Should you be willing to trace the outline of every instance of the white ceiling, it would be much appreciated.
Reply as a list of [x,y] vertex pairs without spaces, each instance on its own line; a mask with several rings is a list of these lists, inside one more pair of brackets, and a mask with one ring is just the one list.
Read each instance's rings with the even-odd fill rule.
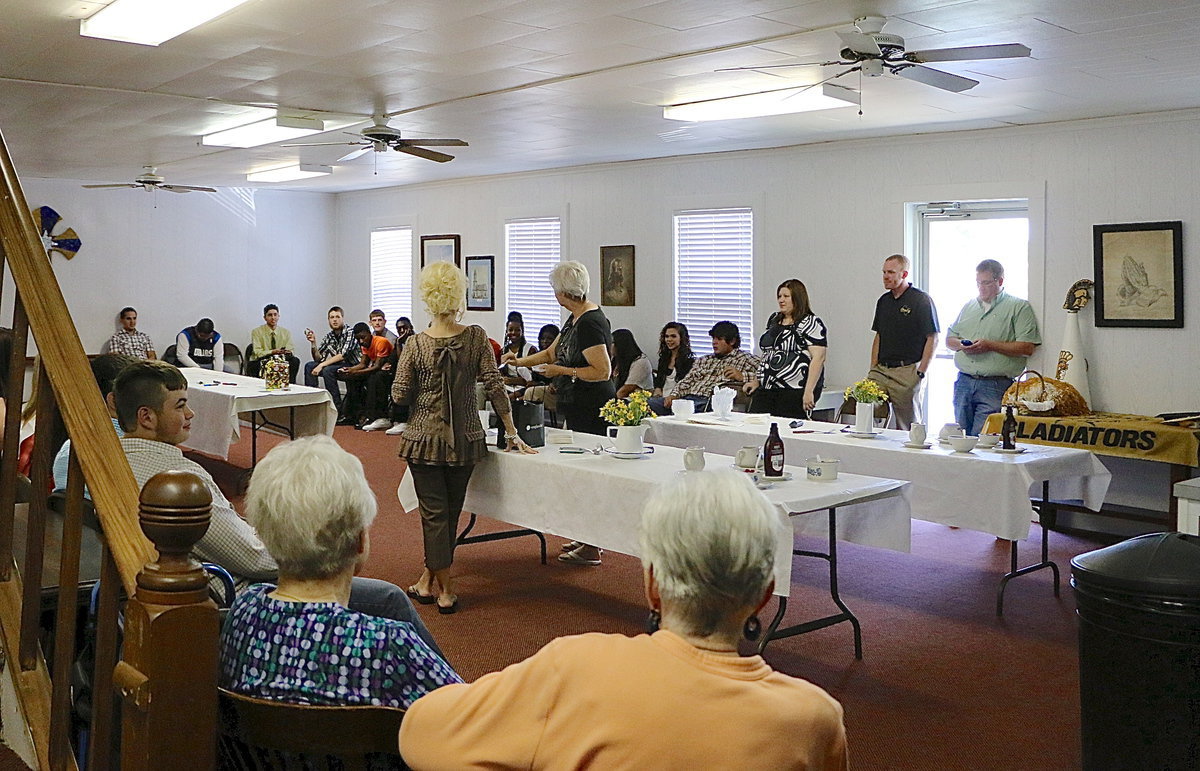
[[[1027,124],[1200,106],[1200,0],[467,0],[256,0],[156,48],[80,37],[77,23],[107,3],[88,0],[4,0],[0,40],[0,126],[21,175],[121,183],[153,163],[170,183],[246,187],[245,173],[298,161],[330,164],[349,147],[225,149],[199,146],[199,135],[273,114],[256,104],[366,116],[381,106],[406,136],[458,137],[470,142],[467,148],[445,148],[458,158],[444,165],[397,153],[369,153],[324,177],[274,187],[332,192],[583,164],[888,135]],[[833,30],[866,13],[890,17],[885,31],[905,37],[909,50],[1021,41],[1033,50],[1032,58],[933,65],[981,81],[973,90],[957,95],[892,76],[862,80],[863,116],[852,107],[800,115],[693,124],[663,120],[661,105],[817,81],[833,70],[815,67],[763,72],[714,72],[717,68],[834,59],[841,45]],[[302,142],[353,138],[329,133]],[[859,89],[857,74],[836,82]]]

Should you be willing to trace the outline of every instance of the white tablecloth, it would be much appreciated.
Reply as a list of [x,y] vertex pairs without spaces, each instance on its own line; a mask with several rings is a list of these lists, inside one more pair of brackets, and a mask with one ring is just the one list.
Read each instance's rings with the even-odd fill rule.
[[195,415],[188,440],[183,443],[183,447],[227,459],[229,447],[240,439],[239,413],[262,411],[267,419],[279,425],[287,426],[289,422],[289,408],[295,408],[295,436],[332,435],[337,420],[337,411],[328,392],[324,389],[293,385],[287,390],[267,391],[263,380],[236,374],[216,372],[199,368],[180,368],[188,382],[188,402]]
[[[665,482],[676,479],[682,467],[682,449],[660,446],[649,456],[631,461],[606,454],[563,454],[551,443],[536,456],[507,453],[492,448],[489,457],[475,466],[463,510],[522,527],[589,543],[609,550],[639,556],[638,534],[642,506],[647,497]],[[795,479],[777,484],[763,493],[775,505],[785,525],[776,552],[776,595],[789,595],[792,563],[793,532],[828,537],[827,509],[836,505],[839,540],[908,552],[910,544],[911,523],[908,484],[901,481],[842,473],[834,482],[809,482],[802,468],[788,467]],[[417,499],[410,474],[404,474],[397,495],[405,512],[417,509]],[[708,453],[706,469],[729,467],[733,459]],[[575,440],[582,446],[593,447],[604,439],[575,433]]]
[[1005,539],[1020,540],[1029,536],[1031,517],[1030,495],[1041,498],[1041,482],[1050,480],[1053,498],[1082,500],[1088,508],[1099,511],[1112,476],[1092,453],[1082,450],[1023,444],[1027,452],[1010,456],[979,448],[963,455],[931,438],[934,446],[926,450],[904,448],[908,433],[889,430],[872,439],[857,438],[841,432],[845,425],[806,421],[801,429],[815,429],[816,433],[793,433],[788,418],[746,417],[734,413],[729,422],[715,425],[712,415],[696,416],[703,424],[669,416],[650,421],[646,440],[677,447],[704,446],[708,451],[732,455],[743,445],[763,445],[773,419],[779,424],[788,462],[801,467],[812,456],[839,458],[841,471],[876,475],[912,481],[912,516],[917,519],[985,532]]

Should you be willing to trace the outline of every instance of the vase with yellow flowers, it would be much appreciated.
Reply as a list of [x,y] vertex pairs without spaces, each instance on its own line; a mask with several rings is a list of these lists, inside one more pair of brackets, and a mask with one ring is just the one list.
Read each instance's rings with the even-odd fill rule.
[[855,433],[868,434],[874,433],[874,413],[877,405],[888,400],[888,394],[878,382],[868,378],[864,378],[847,388],[844,393],[845,397],[856,400],[855,427]]
[[626,399],[614,398],[605,403],[600,410],[600,417],[609,423],[608,435],[614,442],[614,450],[621,455],[641,455],[644,451],[643,438],[646,427],[642,421],[654,417],[654,413],[650,410],[648,403],[650,393],[644,390],[635,391]]

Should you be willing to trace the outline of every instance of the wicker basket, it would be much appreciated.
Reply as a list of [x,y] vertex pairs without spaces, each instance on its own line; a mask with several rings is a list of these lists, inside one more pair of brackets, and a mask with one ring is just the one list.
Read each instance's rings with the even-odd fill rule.
[[1019,414],[1046,417],[1068,417],[1086,415],[1092,413],[1086,401],[1073,385],[1063,381],[1045,377],[1035,370],[1025,370],[1007,390],[1002,399],[1002,405],[1016,407]]

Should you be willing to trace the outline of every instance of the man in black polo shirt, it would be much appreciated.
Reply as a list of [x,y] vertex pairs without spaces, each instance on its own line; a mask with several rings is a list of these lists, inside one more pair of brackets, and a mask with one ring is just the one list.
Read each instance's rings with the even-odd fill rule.
[[[870,372],[867,377],[879,383],[888,393],[895,428],[908,429],[915,420],[915,396],[933,356],[939,331],[936,310],[930,297],[908,281],[910,262],[906,255],[894,254],[885,259],[882,270],[883,283],[886,290],[878,300],[872,327],[876,334],[872,343]],[[881,404],[878,412],[885,412],[888,404]]]

